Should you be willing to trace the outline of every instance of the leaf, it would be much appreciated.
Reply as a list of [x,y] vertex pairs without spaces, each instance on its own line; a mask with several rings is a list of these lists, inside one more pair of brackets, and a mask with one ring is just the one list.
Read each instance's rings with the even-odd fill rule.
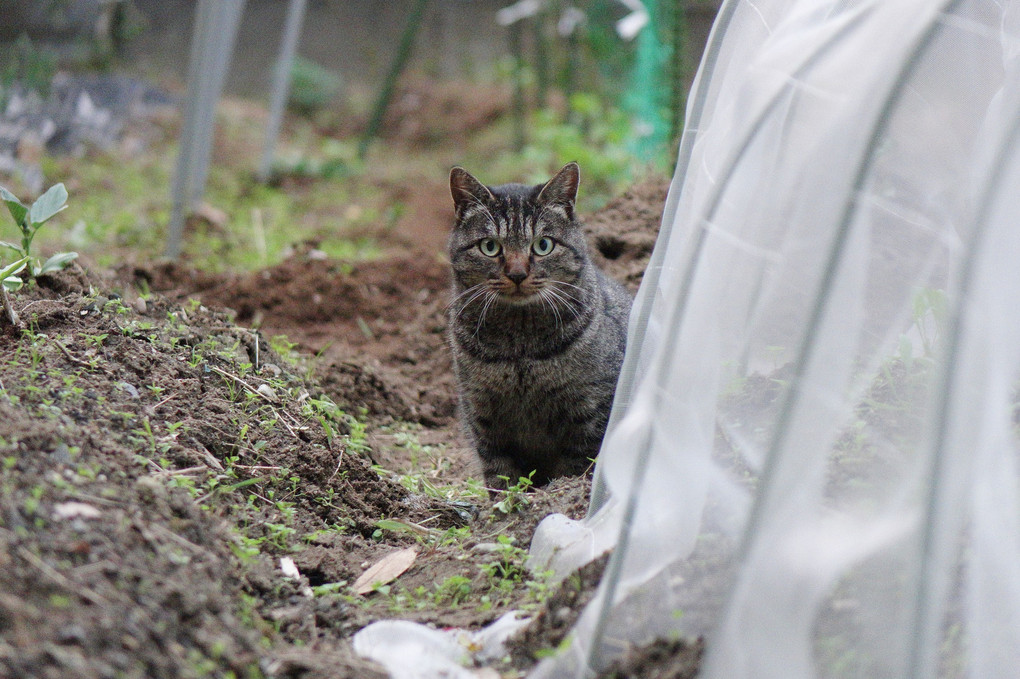
[[0,197],[7,206],[12,216],[20,227],[24,224],[25,218],[29,211],[27,207],[23,205],[17,197],[12,194],[5,188],[0,185]]
[[4,241],[0,241],[0,247],[5,247],[10,249],[20,254],[22,252],[21,248],[17,246],[12,243]]
[[3,280],[16,274],[23,269],[30,259],[29,257],[24,257],[0,269],[0,280]]
[[68,196],[67,190],[62,183],[58,183],[49,189],[33,203],[29,211],[29,220],[33,227],[37,227],[67,207],[66,203]]
[[78,253],[74,252],[64,252],[52,256],[40,267],[36,274],[39,275],[64,269],[69,263],[78,257]]
[[376,587],[391,582],[407,570],[416,559],[417,551],[411,547],[390,553],[368,568],[352,585],[353,591],[357,594],[366,594],[372,591]]
[[21,278],[17,276],[10,276],[2,279],[2,286],[10,292],[15,292],[23,286],[23,282]]

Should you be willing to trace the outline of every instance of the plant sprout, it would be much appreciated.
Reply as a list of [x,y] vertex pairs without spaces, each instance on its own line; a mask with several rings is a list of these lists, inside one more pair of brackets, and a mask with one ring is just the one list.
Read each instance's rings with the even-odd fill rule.
[[[0,246],[12,250],[19,258],[19,262],[23,260],[28,264],[31,277],[63,269],[79,255],[75,252],[63,252],[54,255],[44,262],[32,257],[31,245],[40,226],[67,207],[66,202],[69,195],[61,182],[49,189],[29,206],[24,205],[20,200],[4,187],[0,186],[0,197],[6,205],[21,233],[20,245],[0,240]],[[24,282],[14,274],[22,268],[20,266],[13,273],[6,270],[11,267],[5,267],[0,278],[5,289],[13,291],[19,289]],[[19,264],[15,262],[12,266]]]

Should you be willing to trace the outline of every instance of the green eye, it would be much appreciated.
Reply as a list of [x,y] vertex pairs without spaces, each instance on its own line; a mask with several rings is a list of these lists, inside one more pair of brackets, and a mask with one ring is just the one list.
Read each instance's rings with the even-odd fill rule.
[[480,241],[478,245],[483,254],[490,257],[496,257],[501,251],[501,245],[495,238],[485,238]]
[[542,256],[547,255],[553,250],[555,244],[554,240],[548,237],[542,237],[533,242],[532,249],[536,255]]

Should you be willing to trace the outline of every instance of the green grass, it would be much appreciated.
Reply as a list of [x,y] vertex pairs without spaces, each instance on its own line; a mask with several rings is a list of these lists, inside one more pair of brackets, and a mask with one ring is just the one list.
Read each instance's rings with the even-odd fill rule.
[[[194,220],[185,232],[184,259],[204,271],[253,270],[278,263],[299,245],[312,241],[329,256],[345,261],[376,258],[382,252],[374,235],[390,229],[405,207],[385,195],[373,176],[367,175],[352,162],[350,176],[299,178],[276,186],[259,184],[251,173],[261,140],[250,128],[263,129],[248,119],[252,112],[243,109],[241,113],[222,117],[217,133],[218,143],[209,172],[205,202],[226,216],[222,224]],[[97,267],[114,267],[126,259],[141,261],[158,259],[164,251],[170,212],[170,191],[176,158],[176,144],[169,135],[141,154],[123,158],[119,153],[91,153],[81,158],[44,158],[42,169],[50,182],[65,181],[71,196],[59,229],[50,228],[39,233],[37,248],[42,254],[72,247],[81,253],[85,261]],[[317,165],[353,154],[351,146],[317,136],[301,121],[295,121],[292,142],[303,142],[300,156],[306,164]],[[4,226],[0,237],[14,238],[13,227]],[[279,155],[291,158],[294,153],[286,144]]]

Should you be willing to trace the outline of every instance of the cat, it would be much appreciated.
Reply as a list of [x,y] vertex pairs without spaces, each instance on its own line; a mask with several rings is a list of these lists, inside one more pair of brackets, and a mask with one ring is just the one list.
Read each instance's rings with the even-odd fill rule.
[[450,181],[456,216],[449,240],[449,254],[453,276],[452,299],[448,311],[448,338],[454,360],[461,422],[481,461],[486,485],[497,491],[528,477],[536,487],[558,476],[582,474],[600,450],[626,345],[627,323],[632,299],[628,290],[593,265],[575,210],[580,167],[570,162],[546,183],[534,186],[513,183],[488,188],[459,166],[451,170]]

